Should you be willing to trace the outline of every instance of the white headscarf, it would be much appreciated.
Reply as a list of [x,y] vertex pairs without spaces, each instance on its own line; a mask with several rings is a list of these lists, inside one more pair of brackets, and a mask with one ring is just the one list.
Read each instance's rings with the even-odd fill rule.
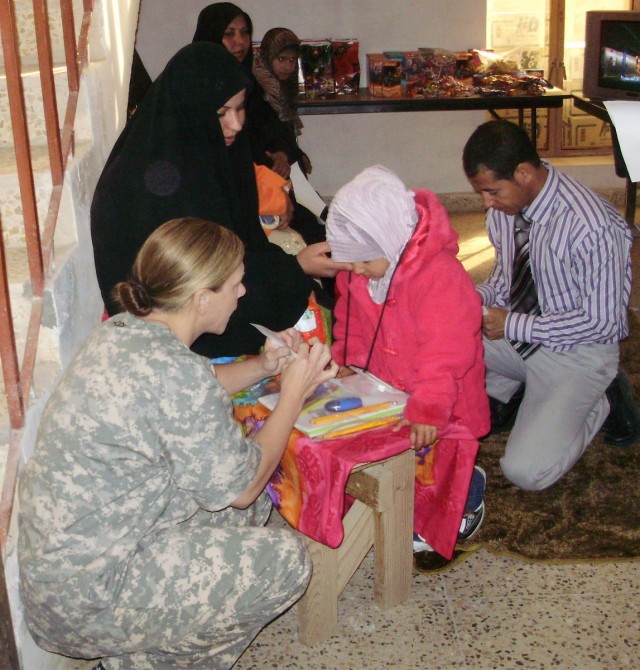
[[368,289],[373,301],[379,304],[383,302],[387,294],[390,282],[401,254],[412,235],[418,220],[413,191],[408,190],[396,174],[381,165],[376,165],[366,169],[339,190],[330,204],[326,228],[328,242],[331,249],[332,259],[338,262],[353,262],[373,260],[384,257],[391,263],[384,276],[378,280],[369,279]]

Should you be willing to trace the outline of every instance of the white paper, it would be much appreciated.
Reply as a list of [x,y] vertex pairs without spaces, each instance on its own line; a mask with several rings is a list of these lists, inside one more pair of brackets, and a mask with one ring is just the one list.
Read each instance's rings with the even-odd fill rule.
[[622,155],[632,182],[640,182],[640,102],[632,101],[605,101],[604,103],[617,135]]
[[297,162],[291,165],[290,179],[292,183],[296,201],[308,209],[318,217],[322,214],[323,210],[326,208],[326,204],[315,190],[303,173]]

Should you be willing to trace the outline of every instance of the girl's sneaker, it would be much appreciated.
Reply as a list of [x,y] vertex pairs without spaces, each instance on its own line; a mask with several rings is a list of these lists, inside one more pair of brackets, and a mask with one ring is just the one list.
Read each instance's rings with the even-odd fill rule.
[[458,535],[458,540],[464,540],[468,539],[478,531],[484,519],[485,508],[484,501],[486,486],[486,472],[480,467],[475,465],[470,484],[467,500]]
[[424,551],[434,551],[418,533],[414,532],[413,535],[413,553],[416,553]]

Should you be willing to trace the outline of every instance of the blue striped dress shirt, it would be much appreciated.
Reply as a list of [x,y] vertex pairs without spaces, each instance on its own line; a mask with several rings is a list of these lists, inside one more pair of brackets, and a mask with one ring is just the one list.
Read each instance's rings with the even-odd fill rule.
[[[541,315],[510,313],[506,318],[505,335],[507,339],[529,342],[539,342],[555,351],[564,351],[582,343],[614,343],[626,337],[629,331],[627,313],[631,287],[631,232],[624,220],[612,205],[581,184],[544,163],[549,172],[544,187],[532,203],[523,211],[533,222],[530,234],[530,254],[532,271],[541,308]],[[514,249],[514,217],[489,208],[486,223],[489,237],[496,250],[496,262],[487,281],[477,287],[484,305],[508,308]]]

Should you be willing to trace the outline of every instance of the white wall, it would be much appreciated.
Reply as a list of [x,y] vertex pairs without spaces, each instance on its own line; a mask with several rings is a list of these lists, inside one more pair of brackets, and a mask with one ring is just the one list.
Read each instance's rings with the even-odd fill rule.
[[[428,188],[437,193],[471,193],[461,166],[461,155],[464,144],[477,125],[488,119],[484,112],[404,112],[400,113],[303,116],[304,127],[300,145],[309,155],[315,168],[310,179],[322,196],[332,196],[340,187],[368,165],[380,163],[396,171],[410,188]],[[251,16],[254,26],[254,39],[259,40],[269,28],[280,25],[294,30],[300,38],[353,37],[360,39],[360,66],[364,73],[367,53],[389,50],[409,50],[418,47],[437,47],[455,51],[483,47],[485,42],[486,3],[463,0],[407,0],[403,3],[375,0],[240,0],[236,3]],[[192,40],[199,11],[210,3],[206,0],[142,0],[136,46],[152,78],[157,76],[173,53]],[[563,164],[562,168],[594,189],[622,189],[625,183],[616,177],[612,162],[599,159],[576,166]]]
[[[366,166],[381,163],[395,170],[411,188],[427,188],[440,193],[470,190],[461,169],[461,152],[466,140],[476,126],[485,120],[483,112],[368,114],[317,116],[305,116],[301,147],[310,155],[314,168],[311,180],[322,195],[329,196]],[[260,39],[269,28],[280,25],[290,28],[301,38],[356,37],[360,43],[360,63],[363,70],[366,64],[365,53],[387,50],[408,50],[420,47],[438,47],[454,50],[484,47],[485,3],[462,0],[408,0],[402,3],[361,0],[279,0],[273,3],[262,0],[241,0],[237,4],[251,16],[254,26],[254,39]],[[173,53],[192,40],[199,11],[210,3],[205,0],[142,0],[136,47],[151,76],[157,76]]]

